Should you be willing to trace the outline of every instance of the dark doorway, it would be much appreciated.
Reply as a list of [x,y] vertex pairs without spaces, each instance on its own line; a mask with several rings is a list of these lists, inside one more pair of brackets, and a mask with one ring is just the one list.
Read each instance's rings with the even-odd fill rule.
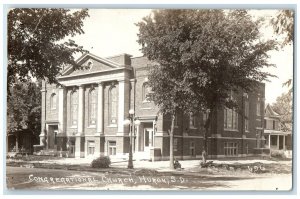
[[57,139],[58,129],[58,125],[49,125],[48,128],[48,149],[56,149],[57,145]]

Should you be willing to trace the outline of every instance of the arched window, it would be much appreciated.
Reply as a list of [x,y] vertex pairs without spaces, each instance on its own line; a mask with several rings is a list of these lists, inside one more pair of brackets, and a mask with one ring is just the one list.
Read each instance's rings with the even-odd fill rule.
[[151,89],[148,83],[146,81],[143,85],[142,92],[142,100],[145,102],[149,102],[150,100],[149,95],[151,91]]
[[50,108],[52,109],[56,109],[57,103],[57,97],[55,93],[53,93],[50,98]]
[[71,105],[70,110],[71,125],[73,126],[77,126],[78,110],[78,93],[79,92],[75,91],[71,93],[71,97],[70,104]]
[[96,108],[97,98],[95,89],[92,89],[89,93],[89,98],[88,96],[89,102],[89,125],[95,125],[96,123]]
[[108,103],[109,101],[109,124],[117,124],[117,109],[118,107],[117,90],[115,86],[112,86],[109,90],[109,94],[108,99],[109,97]]

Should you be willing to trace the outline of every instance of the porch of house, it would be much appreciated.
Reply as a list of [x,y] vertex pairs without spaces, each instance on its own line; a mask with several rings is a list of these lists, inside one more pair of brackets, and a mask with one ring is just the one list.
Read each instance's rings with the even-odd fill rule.
[[290,148],[288,144],[288,139],[290,136],[290,134],[282,132],[278,133],[271,133],[265,134],[266,140],[265,147],[270,149],[271,150],[286,150]]

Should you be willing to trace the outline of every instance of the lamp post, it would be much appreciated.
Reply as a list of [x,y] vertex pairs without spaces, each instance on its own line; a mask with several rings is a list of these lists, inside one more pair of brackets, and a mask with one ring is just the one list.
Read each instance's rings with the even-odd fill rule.
[[129,169],[133,169],[133,160],[132,147],[133,133],[135,132],[133,132],[135,128],[135,124],[137,126],[139,126],[140,122],[136,116],[135,118],[134,111],[135,110],[131,109],[129,111],[129,118],[124,121],[124,125],[129,125],[130,129],[130,141],[129,154],[128,167]]

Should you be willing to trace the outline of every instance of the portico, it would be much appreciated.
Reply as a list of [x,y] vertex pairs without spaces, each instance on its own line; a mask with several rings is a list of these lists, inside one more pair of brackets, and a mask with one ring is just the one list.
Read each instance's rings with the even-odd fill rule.
[[[124,64],[118,64],[112,61],[88,54],[78,60],[78,63],[84,66],[89,65],[89,69],[80,71],[82,72],[74,71],[71,67],[64,72],[58,79],[61,86],[52,93],[58,93],[57,120],[57,136],[67,138],[75,140],[75,157],[99,156],[101,154],[107,154],[107,141],[106,137],[110,137],[114,136],[114,139],[123,139],[128,136],[128,128],[124,127],[123,122],[127,116],[130,104],[130,81],[132,68]],[[48,136],[51,130],[47,124],[46,129],[48,133],[47,149],[53,142],[53,137]],[[124,153],[127,149],[126,144],[123,142],[123,148],[117,152]],[[95,92],[96,103],[91,102],[93,96],[90,95],[91,91]],[[91,124],[91,114],[95,114],[95,123]],[[114,94],[109,93],[113,87]],[[67,145],[68,139],[62,144]],[[50,119],[45,118],[46,124]],[[94,103],[96,105],[91,106],[90,103]],[[46,135],[41,134],[41,138]],[[55,148],[59,151],[59,146]]]

